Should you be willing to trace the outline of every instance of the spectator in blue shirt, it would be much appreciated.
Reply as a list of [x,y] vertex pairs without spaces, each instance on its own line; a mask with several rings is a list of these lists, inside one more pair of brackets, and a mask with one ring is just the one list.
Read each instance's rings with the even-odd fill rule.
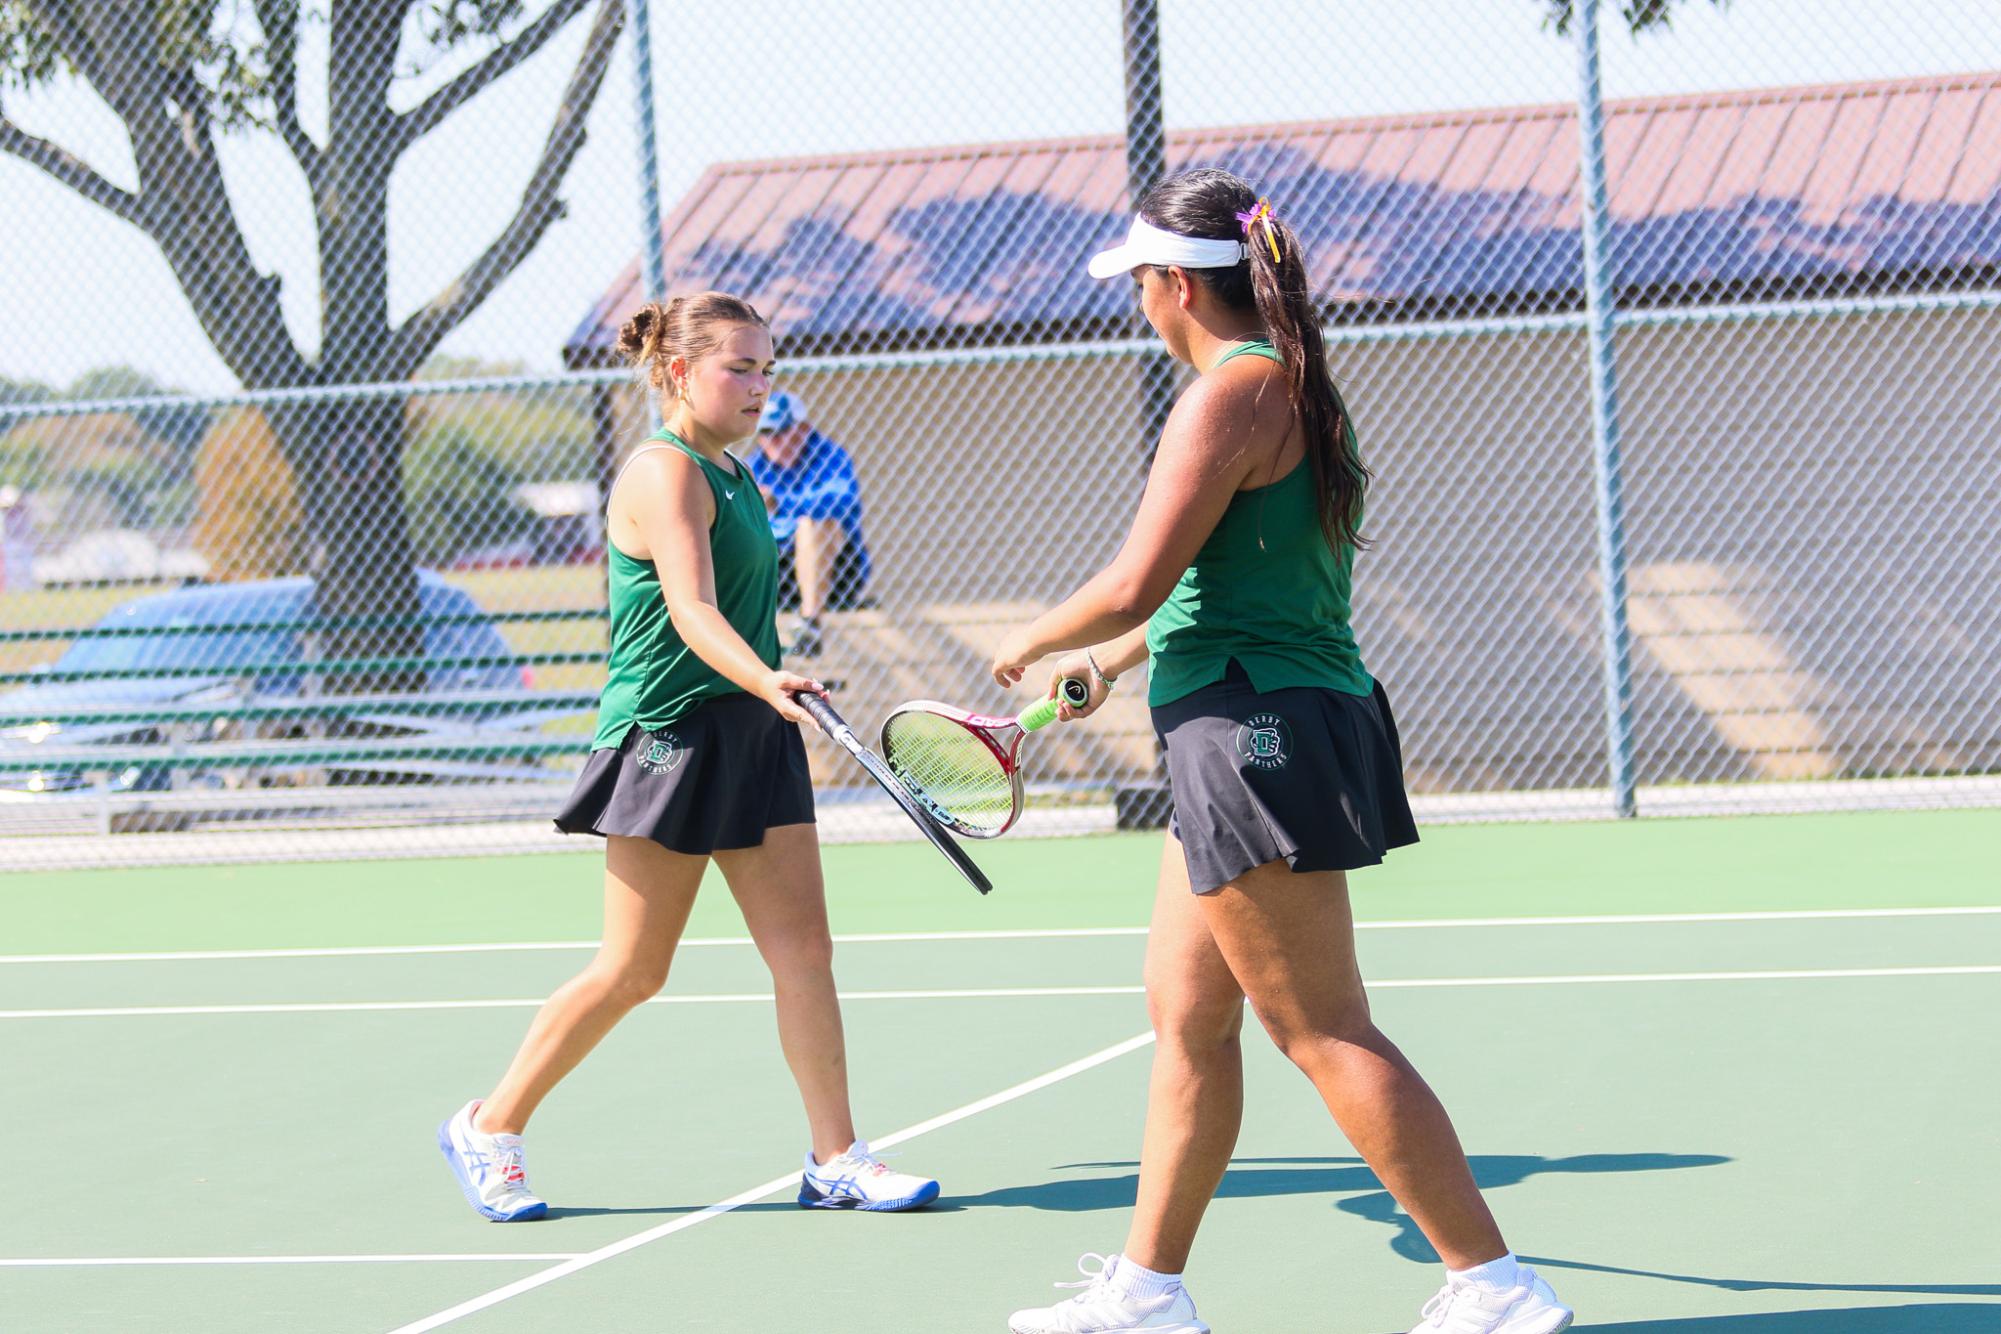
[[747,461],[770,514],[772,531],[780,549],[779,596],[781,608],[796,611],[802,620],[792,648],[798,656],[815,656],[821,648],[821,613],[860,606],[871,575],[871,561],[862,530],[862,504],[853,463],[845,448],[809,425],[799,396],[779,390],[769,395],[758,424],[759,447]]

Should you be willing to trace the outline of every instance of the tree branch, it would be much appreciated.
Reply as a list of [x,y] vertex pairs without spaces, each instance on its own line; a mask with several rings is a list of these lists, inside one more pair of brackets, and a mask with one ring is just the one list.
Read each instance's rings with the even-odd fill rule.
[[[65,48],[93,88],[123,122],[139,173],[139,191],[159,208],[148,172],[148,162],[168,140],[180,137],[166,110],[172,72],[163,61],[148,7],[123,0],[119,3],[103,3],[68,14]],[[44,14],[53,14],[57,6],[50,4]]]
[[10,121],[0,117],[0,151],[34,165],[87,200],[151,235],[157,218],[144,199],[113,184],[80,158],[51,142],[31,136]]
[[316,184],[319,175],[321,151],[304,130],[299,116],[297,66],[298,10],[296,0],[255,0],[255,11],[269,48],[271,67],[271,96],[278,133],[310,182]]
[[34,17],[63,49],[65,55],[82,70],[90,53],[90,42],[79,21],[78,16],[67,0],[46,0],[36,6]]
[[473,264],[394,333],[389,375],[407,376],[524,261],[565,208],[558,194],[570,165],[585,140],[587,119],[603,82],[624,18],[623,0],[599,0],[597,14],[517,212],[499,236]]
[[536,53],[589,4],[592,0],[556,0],[541,17],[478,63],[444,85],[417,106],[397,117],[395,151],[400,151],[436,127],[465,102]]
[[138,171],[140,223],[159,246],[197,318],[225,362],[250,388],[295,381],[302,365],[283,320],[277,279],[258,274],[230,201],[214,151],[206,105],[189,96],[190,105],[171,105],[192,75],[185,63],[168,62],[161,48],[153,0],[96,0],[70,9],[52,1],[48,7],[62,19],[96,70],[79,67],[124,123]]
[[131,105],[104,54],[99,51],[83,18],[67,0],[43,0],[36,7],[35,15],[61,48],[64,56],[80,76],[124,119]]

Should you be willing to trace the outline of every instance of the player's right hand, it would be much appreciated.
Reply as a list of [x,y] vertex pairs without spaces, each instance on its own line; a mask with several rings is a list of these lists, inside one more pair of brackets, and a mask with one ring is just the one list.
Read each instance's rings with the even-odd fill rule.
[[754,693],[788,721],[801,724],[813,724],[813,719],[792,697],[797,694],[813,694],[825,698],[828,693],[826,687],[817,680],[779,669],[774,669],[767,672],[759,681]]

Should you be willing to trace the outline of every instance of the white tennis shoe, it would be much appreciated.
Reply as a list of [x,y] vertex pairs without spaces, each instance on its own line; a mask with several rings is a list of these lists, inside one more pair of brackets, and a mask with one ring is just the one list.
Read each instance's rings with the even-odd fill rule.
[[796,1200],[801,1207],[891,1212],[920,1208],[938,1198],[940,1187],[935,1180],[893,1171],[872,1153],[865,1141],[857,1140],[843,1153],[824,1164],[818,1163],[810,1151],[805,1155],[802,1185]]
[[1086,1276],[1082,1282],[1056,1283],[1058,1288],[1084,1288],[1083,1293],[1052,1306],[1016,1311],[1009,1319],[1010,1334],[1120,1334],[1127,1331],[1143,1331],[1147,1334],[1209,1334],[1210,1326],[1197,1318],[1195,1306],[1184,1287],[1178,1283],[1166,1293],[1139,1299],[1122,1294],[1113,1280],[1121,1257],[1088,1253],[1078,1261],[1078,1271]]
[[482,1102],[475,1099],[439,1127],[438,1144],[471,1206],[486,1218],[499,1222],[526,1221],[545,1217],[548,1205],[529,1190],[521,1136],[514,1134],[488,1134],[478,1131],[473,1123]]
[[1470,1283],[1456,1285],[1449,1282],[1424,1306],[1421,1319],[1409,1334],[1552,1334],[1570,1327],[1575,1313],[1558,1301],[1549,1285],[1527,1265],[1521,1265],[1518,1285],[1498,1293]]

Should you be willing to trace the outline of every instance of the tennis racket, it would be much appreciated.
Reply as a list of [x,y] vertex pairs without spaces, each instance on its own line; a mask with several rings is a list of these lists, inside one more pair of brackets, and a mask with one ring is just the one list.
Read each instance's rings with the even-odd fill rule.
[[992,890],[991,881],[958,845],[925,804],[918,801],[884,761],[860,742],[853,730],[824,698],[810,693],[799,693],[791,696],[828,737],[848,751],[911,819],[928,839],[982,895]]
[[[963,836],[982,839],[998,837],[1018,821],[1025,803],[1018,754],[1027,734],[1047,725],[1057,717],[1059,701],[1052,696],[1012,718],[977,715],[932,700],[913,701],[900,705],[883,723],[879,747],[890,768],[913,791],[938,821]],[[1067,679],[1061,683],[1062,698],[1079,709],[1089,702],[1089,686],[1081,680]]]

